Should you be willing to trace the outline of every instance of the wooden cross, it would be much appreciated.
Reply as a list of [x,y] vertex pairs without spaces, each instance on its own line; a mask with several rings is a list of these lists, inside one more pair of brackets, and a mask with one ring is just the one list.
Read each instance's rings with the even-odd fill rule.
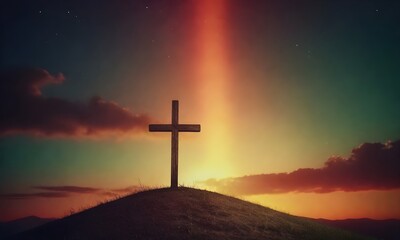
[[178,144],[179,132],[200,132],[200,124],[179,124],[179,104],[178,100],[172,100],[172,124],[149,124],[149,132],[171,132],[171,188],[178,188]]

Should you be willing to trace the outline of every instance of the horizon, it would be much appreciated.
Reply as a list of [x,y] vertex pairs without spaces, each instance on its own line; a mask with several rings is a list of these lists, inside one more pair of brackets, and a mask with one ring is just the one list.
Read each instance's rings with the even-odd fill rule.
[[374,219],[400,219],[400,103],[400,73],[396,64],[400,61],[400,31],[398,27],[400,2],[375,0],[322,2],[309,0],[301,3],[293,1],[271,1],[267,2],[230,0],[179,1],[90,2],[45,0],[33,3],[18,1],[0,4],[3,22],[1,48],[0,87],[0,222],[31,215],[60,218],[74,209],[79,209],[116,196],[132,192],[144,186],[168,186],[170,179],[171,150],[170,133],[148,133],[148,124],[171,123],[171,99],[180,100],[179,123],[200,123],[201,133],[179,133],[179,185],[196,186],[229,195],[298,216],[329,219],[367,218]]
[[[161,187],[146,187],[142,186],[141,189],[133,192],[122,195],[114,196],[110,198],[103,199],[91,206],[84,206],[80,208],[76,209],[69,209],[73,211],[71,211],[64,216],[58,217],[44,217],[33,215],[31,215],[5,221],[0,221],[2,223],[8,223],[13,221],[20,220],[27,218],[36,218],[48,220],[55,220],[60,219],[92,209],[107,203],[113,202],[123,198],[129,197],[137,194],[143,192],[158,190],[167,189],[171,189],[171,186]],[[391,220],[400,221],[400,218],[386,218],[382,219],[364,218],[354,218],[336,219],[316,218],[312,218],[304,216],[297,216],[299,217],[303,217],[318,220],[340,221],[355,220],[363,220],[380,221],[384,221]],[[194,187],[183,186],[181,185],[176,189],[182,189],[182,188],[199,190],[204,191],[208,191],[214,193],[219,193],[208,190]],[[246,201],[246,200],[239,197],[231,196],[222,194],[222,195],[235,198],[239,200]],[[263,205],[256,202],[248,201],[249,202],[258,205],[269,208],[268,206]],[[284,212],[291,215],[293,215],[290,212]],[[272,208],[270,209],[277,210]]]
[[[36,218],[50,220],[55,220],[64,218],[90,209],[95,208],[104,204],[111,202],[143,192],[164,189],[168,189],[172,188],[168,186],[166,187],[144,187],[143,190],[140,190],[124,195],[113,196],[112,198],[105,198],[95,203],[91,206],[82,206],[76,209],[70,209],[70,212],[66,212],[64,216],[47,217],[32,215],[24,216],[12,219],[6,220],[0,220],[1,223],[7,223],[28,218]],[[299,217],[303,217],[318,220],[340,221],[355,220],[363,220],[380,221],[384,221],[391,220],[400,221],[400,218],[381,218],[383,219],[375,218],[370,218],[366,217],[360,218],[344,218],[338,219],[316,218],[298,215],[294,215],[289,212],[284,212],[286,213],[295,216]],[[224,195],[228,197],[233,197],[237,199],[245,201],[265,207],[278,211],[278,210],[250,200],[249,201],[244,199],[233,196]],[[184,186],[178,186],[178,188],[186,188],[199,190],[203,190],[212,192],[214,192],[206,189]],[[219,193],[218,191],[214,193]]]

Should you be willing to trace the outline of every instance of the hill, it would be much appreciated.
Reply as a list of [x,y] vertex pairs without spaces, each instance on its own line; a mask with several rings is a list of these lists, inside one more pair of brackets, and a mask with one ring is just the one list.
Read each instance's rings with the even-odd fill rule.
[[87,210],[56,221],[51,222],[37,228],[18,235],[11,239],[145,239],[248,239],[269,239],[273,240],[308,239],[369,239],[346,231],[337,229],[303,218],[293,216],[231,197],[207,191],[187,188],[170,189],[166,188],[137,193]]
[[8,236],[31,229],[49,222],[55,220],[53,219],[47,219],[41,218],[34,216],[28,216],[30,217],[26,217],[19,219],[7,222],[4,222],[0,223],[0,239],[3,239]]
[[400,239],[400,220],[398,219],[377,220],[369,219],[363,218],[365,219],[353,219],[335,220],[317,219],[315,220],[324,224],[356,232],[370,236],[373,236],[379,239],[388,240],[396,240]]

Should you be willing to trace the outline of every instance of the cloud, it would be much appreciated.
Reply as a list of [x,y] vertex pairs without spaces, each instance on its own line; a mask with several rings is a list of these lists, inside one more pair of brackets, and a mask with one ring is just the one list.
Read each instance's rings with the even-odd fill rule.
[[90,187],[72,186],[33,186],[32,188],[40,190],[48,191],[63,192],[69,193],[84,194],[93,194],[107,196],[117,196],[124,195],[136,192],[139,190],[143,189],[143,187],[137,186],[130,186],[123,188],[110,189],[94,188]]
[[32,188],[41,190],[52,191],[60,192],[77,193],[83,194],[88,193],[95,193],[100,191],[102,189],[96,188],[87,187],[73,186],[33,186]]
[[280,173],[253,175],[234,178],[229,178],[218,180],[212,178],[201,183],[211,187],[221,192],[238,195],[248,195],[272,193],[303,192],[325,193],[337,191],[389,190],[400,188],[400,140],[394,142],[380,143],[365,143],[356,148],[354,148],[348,158],[339,157],[335,156],[328,159],[322,168],[302,168],[289,173]]
[[111,189],[112,192],[121,193],[123,194],[135,192],[139,190],[146,188],[142,186],[127,186],[129,187],[115,189]]
[[46,97],[42,95],[41,89],[47,85],[60,84],[66,79],[62,74],[52,75],[47,71],[43,69],[21,69],[6,71],[0,73],[0,135],[11,134],[27,134],[45,136],[71,136],[75,137],[84,136],[95,136],[136,131],[146,131],[149,119],[146,115],[137,115],[126,109],[114,102],[105,100],[100,97],[93,97],[87,103],[75,102],[55,97]]
[[39,198],[37,197],[44,198],[62,198],[67,197],[70,195],[68,193],[60,192],[40,192],[36,193],[18,193],[4,194],[0,194],[0,198],[18,200],[22,200],[26,199]]
[[98,194],[110,197],[122,196],[133,193],[137,192],[144,189],[144,187],[142,186],[127,186],[129,187],[115,189],[105,190],[102,191]]
[[32,189],[40,190],[46,192],[22,193],[14,193],[0,194],[0,198],[7,199],[20,200],[36,198],[40,197],[43,198],[60,198],[69,197],[78,194],[91,194],[101,196],[114,197],[126,195],[132,193],[137,192],[145,188],[142,186],[129,186],[124,188],[110,189],[97,188],[81,186],[76,186],[66,185],[64,186],[31,186]]

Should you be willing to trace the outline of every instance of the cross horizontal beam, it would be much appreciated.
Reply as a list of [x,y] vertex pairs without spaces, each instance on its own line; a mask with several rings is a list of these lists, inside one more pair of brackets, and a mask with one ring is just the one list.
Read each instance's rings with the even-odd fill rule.
[[149,131],[152,132],[172,132],[172,125],[170,124],[150,124],[149,127]]
[[171,124],[150,124],[149,127],[149,131],[152,132],[171,132],[176,129],[177,131],[182,132],[200,132],[201,130],[201,126],[198,124],[179,124],[175,126]]
[[201,129],[200,124],[179,124],[177,128],[179,132],[200,132]]

